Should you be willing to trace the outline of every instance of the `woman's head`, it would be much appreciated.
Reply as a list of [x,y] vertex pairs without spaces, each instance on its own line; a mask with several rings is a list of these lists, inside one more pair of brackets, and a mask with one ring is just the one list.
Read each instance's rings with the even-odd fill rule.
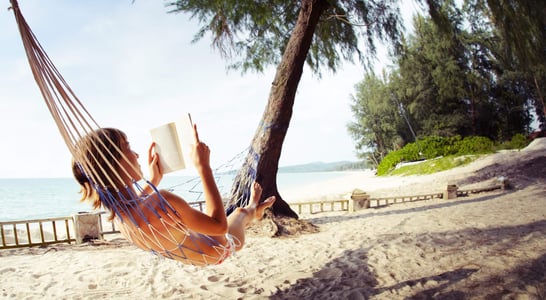
[[82,187],[82,200],[88,199],[92,201],[95,208],[100,207],[100,200],[98,195],[95,190],[95,185],[112,191],[121,190],[132,183],[133,181],[142,179],[142,173],[137,160],[139,155],[130,149],[130,145],[124,133],[120,130],[113,128],[101,128],[90,133],[82,138],[76,145],[75,157],[73,158],[72,169],[75,179],[79,182]]

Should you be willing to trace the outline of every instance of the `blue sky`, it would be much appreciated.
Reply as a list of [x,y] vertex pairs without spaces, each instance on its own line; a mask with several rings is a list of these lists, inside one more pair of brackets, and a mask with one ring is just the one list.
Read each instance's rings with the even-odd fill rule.
[[[118,127],[127,133],[133,147],[144,161],[150,140],[149,129],[176,119],[186,112],[190,112],[200,131],[200,137],[212,148],[211,160],[213,167],[225,163],[249,145],[265,108],[274,74],[274,66],[262,74],[251,73],[243,75],[235,71],[226,72],[227,63],[210,46],[210,38],[206,37],[195,45],[190,42],[199,26],[185,14],[168,14],[163,1],[140,0],[108,1],[55,1],[21,0],[19,4],[24,15],[42,45],[65,79],[101,126]],[[12,12],[7,10],[10,1],[4,1],[4,9],[0,9],[0,102],[2,137],[0,178],[23,177],[70,177],[70,156],[32,78]],[[292,120],[284,144],[280,162],[281,166],[319,161],[328,162],[344,160],[356,161],[354,143],[347,131],[347,124],[353,120],[350,107],[354,86],[363,78],[364,72],[359,65],[346,64],[334,75],[325,72],[322,79],[316,78],[306,69],[301,80],[296,98]]]

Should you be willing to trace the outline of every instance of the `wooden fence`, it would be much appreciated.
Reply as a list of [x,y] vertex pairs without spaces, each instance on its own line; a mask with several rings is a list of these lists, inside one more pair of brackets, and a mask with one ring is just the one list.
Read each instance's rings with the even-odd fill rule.
[[369,207],[373,208],[387,206],[393,204],[403,203],[416,201],[429,200],[436,198],[443,198],[445,193],[434,193],[432,194],[415,195],[405,196],[395,196],[389,197],[371,198],[369,199],[370,203]]
[[305,211],[312,214],[321,212],[330,211],[336,211],[334,210],[344,211],[348,210],[349,200],[342,199],[342,200],[317,201],[303,202],[289,203],[290,207],[295,207],[299,214]]
[[[74,217],[68,217],[52,218],[29,220],[0,222],[0,249],[40,246],[58,243],[72,243],[77,241],[74,229]],[[288,204],[300,214],[304,212],[312,213],[319,213],[329,211],[354,211],[367,208],[379,208],[393,204],[435,199],[436,198],[451,199],[475,193],[485,192],[497,189],[504,189],[509,188],[508,180],[501,183],[480,189],[458,190],[455,185],[448,186],[446,192],[419,195],[372,198],[364,192],[356,189],[352,194],[350,199],[345,199],[321,201],[315,201],[290,203]],[[100,230],[100,238],[104,238],[105,235],[121,233],[115,228],[115,224],[104,219],[105,212],[98,212]],[[205,201],[190,203],[191,206],[202,211],[205,205]],[[105,230],[105,226],[109,227]]]
[[59,218],[52,218],[29,220],[0,222],[0,234],[1,240],[0,249],[27,247],[41,245],[45,245],[57,243],[70,243],[75,242],[75,239],[72,228],[73,222],[72,217],[61,217]]
[[[66,243],[70,244],[76,242],[76,235],[74,229],[74,218],[70,216],[68,217],[49,218],[15,221],[8,221],[0,222],[0,249],[4,249],[50,245],[48,244]],[[119,233],[114,223],[103,219],[105,212],[99,212],[100,228],[100,234],[102,239],[106,235]]]

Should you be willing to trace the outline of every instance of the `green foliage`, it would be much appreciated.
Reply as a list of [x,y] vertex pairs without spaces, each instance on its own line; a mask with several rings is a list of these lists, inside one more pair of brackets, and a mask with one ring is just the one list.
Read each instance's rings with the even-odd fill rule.
[[[365,120],[351,131],[353,136],[367,142],[358,145],[366,145],[375,161],[382,161],[378,165],[379,172],[386,172],[401,161],[408,161],[424,158],[472,153],[486,153],[492,151],[495,142],[505,141],[516,133],[527,134],[532,119],[530,112],[534,106],[540,124],[544,122],[542,117],[544,88],[546,84],[544,60],[534,60],[533,70],[526,68],[514,51],[508,51],[512,42],[505,40],[507,32],[499,33],[487,9],[489,5],[500,6],[492,15],[503,16],[513,3],[515,11],[520,11],[525,16],[519,21],[522,29],[536,20],[536,13],[519,6],[518,2],[492,3],[481,0],[467,1],[464,7],[457,7],[454,1],[432,1],[427,4],[434,4],[435,18],[415,15],[413,32],[404,41],[390,74],[384,76],[380,85],[371,85],[368,78],[359,88],[358,97],[365,95],[366,102],[356,102],[352,110],[360,112],[358,120]],[[506,143],[506,148],[519,148],[526,144],[524,137],[518,137],[512,142]],[[369,110],[380,104],[391,104],[390,110]],[[540,36],[545,33],[527,32],[521,35]],[[442,19],[443,27],[431,20]],[[406,149],[390,154],[404,145]],[[462,139],[469,136],[482,136],[469,139]],[[510,15],[504,22],[517,15]],[[407,144],[421,138],[418,142]],[[506,26],[503,30],[512,30]],[[451,28],[444,28],[447,23]],[[527,51],[536,52],[535,48]],[[543,48],[538,49],[542,55]]]
[[508,148],[515,149],[521,149],[526,147],[529,143],[529,141],[524,135],[520,134],[517,134],[513,136],[510,142],[510,147]]
[[403,158],[401,151],[402,150],[399,150],[391,152],[390,153],[386,155],[377,167],[377,174],[378,176],[385,175],[394,168],[397,164],[401,162]]
[[[468,134],[472,123],[468,122],[469,117],[468,96],[468,80],[466,74],[469,65],[468,60],[469,55],[461,40],[466,34],[457,28],[451,33],[447,33],[440,29],[428,18],[417,16],[414,20],[414,32],[407,40],[400,54],[397,58],[399,76],[392,79],[397,81],[393,86],[398,99],[406,107],[417,136],[437,135],[441,136],[464,135]],[[460,22],[454,16],[454,23]]]
[[377,171],[377,175],[384,175],[390,172],[401,162],[406,162],[415,161],[421,159],[434,159],[440,157],[458,156],[491,153],[495,150],[495,145],[493,141],[486,137],[474,136],[462,138],[460,136],[446,137],[431,136],[406,145],[405,147],[399,150],[391,152],[382,160],[378,166]]
[[413,161],[417,160],[422,159],[422,154],[421,150],[420,143],[416,142],[417,143],[410,143],[406,145],[406,146],[399,150],[396,150],[400,153],[402,161]]
[[457,150],[456,155],[478,154],[492,153],[495,149],[495,146],[493,141],[486,137],[473,136],[471,137],[467,137],[462,140],[457,142],[455,147]]
[[398,168],[389,173],[391,175],[414,175],[431,174],[451,169],[457,167],[466,165],[470,163],[480,157],[479,155],[472,155],[468,156],[454,156],[442,157],[413,165],[409,165]]
[[227,68],[239,70],[243,73],[250,71],[263,72],[268,66],[277,65],[281,62],[287,44],[292,34],[302,10],[322,12],[318,23],[314,29],[313,42],[305,58],[307,65],[313,73],[320,75],[323,68],[335,72],[345,60],[351,62],[356,56],[364,65],[371,65],[371,58],[376,56],[376,43],[380,40],[387,43],[394,49],[398,47],[402,29],[402,21],[398,8],[399,0],[371,1],[356,1],[349,0],[327,1],[293,1],[271,0],[267,1],[233,0],[215,0],[199,1],[177,0],[167,3],[171,13],[186,13],[199,22],[201,27],[194,37],[193,42],[199,41],[207,35],[212,37],[212,46],[225,57],[234,61]]
[[529,0],[507,1],[470,0],[467,4],[469,8],[486,16],[490,16],[491,21],[496,28],[500,36],[507,44],[505,51],[513,53],[519,64],[526,69],[533,69],[540,65],[544,66],[544,49],[546,49],[546,37],[544,13],[545,7],[544,1]]
[[432,136],[426,137],[418,141],[422,148],[422,154],[423,158],[429,159],[434,158],[440,156],[444,156],[451,155],[455,153],[456,143],[462,138],[458,135],[453,137],[446,137]]
[[526,147],[529,143],[529,141],[524,135],[520,134],[515,134],[510,141],[503,143],[499,146],[499,149],[521,149]]
[[388,88],[382,79],[372,73],[366,75],[364,79],[356,87],[357,91],[355,96],[352,97],[353,103],[351,106],[355,121],[348,126],[349,132],[357,143],[357,153],[362,157],[369,153],[369,149],[374,149],[372,160],[380,160],[390,151],[395,149],[399,135],[396,124],[400,123],[396,104],[390,100]]

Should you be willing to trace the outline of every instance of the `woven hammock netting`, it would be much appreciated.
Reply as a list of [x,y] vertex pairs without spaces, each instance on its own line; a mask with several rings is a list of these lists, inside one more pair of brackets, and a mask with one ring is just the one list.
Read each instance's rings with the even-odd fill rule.
[[[94,119],[60,74],[34,35],[22,14],[16,0],[11,0],[12,6],[32,73],[48,108],[76,164],[87,177],[95,192],[100,195],[101,206],[113,213],[115,222],[120,230],[128,240],[137,246],[158,255],[180,261],[187,264],[200,265],[218,264],[225,258],[226,246],[221,244],[211,237],[189,230],[174,208],[158,192],[157,188],[146,179],[141,182],[133,182],[130,187],[112,189],[132,172],[129,168],[135,168],[129,162],[118,145],[109,138],[99,137],[102,128]],[[175,191],[190,185],[189,191],[197,194],[194,200],[200,200],[199,179],[195,178],[168,188]],[[82,153],[78,144],[81,140],[92,136],[95,157]],[[213,171],[219,174],[234,170],[233,166],[242,161],[242,155],[247,149],[229,162]],[[153,193],[143,194],[145,184],[153,188]],[[98,161],[114,161],[114,163],[97,167]],[[249,177],[241,186],[249,186],[253,178]],[[238,193],[232,190],[231,194],[249,195],[247,193]],[[244,201],[236,200],[244,205]],[[151,197],[155,197],[152,202]]]

